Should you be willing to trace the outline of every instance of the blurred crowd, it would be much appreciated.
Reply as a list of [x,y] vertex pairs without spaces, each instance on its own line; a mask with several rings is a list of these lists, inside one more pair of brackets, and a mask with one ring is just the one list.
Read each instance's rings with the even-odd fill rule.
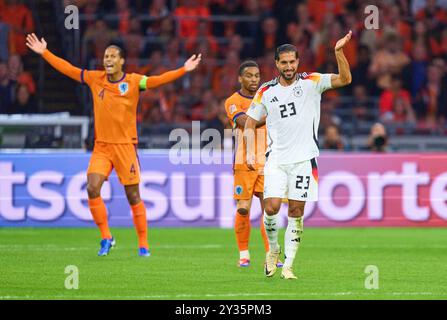
[[[228,127],[222,102],[238,88],[237,75],[239,65],[244,59],[253,58],[260,64],[263,81],[268,81],[277,75],[274,58],[274,50],[279,44],[290,43],[298,47],[300,62],[299,71],[337,73],[337,66],[333,50],[336,41],[352,29],[353,39],[344,51],[351,66],[353,81],[351,85],[341,90],[332,90],[325,93],[322,103],[321,133],[339,134],[349,122],[380,123],[398,128],[392,134],[412,132],[421,133],[447,134],[447,0],[382,0],[376,1],[354,0],[309,0],[305,1],[287,0],[89,0],[63,0],[63,5],[76,4],[84,16],[81,22],[83,63],[90,68],[100,67],[104,50],[111,43],[121,45],[126,51],[126,71],[148,74],[157,74],[181,66],[188,57],[195,53],[202,53],[203,61],[198,71],[173,84],[142,93],[140,105],[139,121],[147,125],[165,123],[187,124],[192,120],[208,121],[221,128]],[[21,25],[7,14],[0,17],[1,25],[6,23],[17,35],[17,44],[10,43],[17,56],[26,54],[18,43],[24,32],[33,29],[32,17],[22,19]],[[378,29],[365,29],[365,7],[372,3],[378,7]],[[0,81],[6,81],[4,68],[9,69],[3,62],[0,66]],[[331,149],[344,148],[345,142],[328,143]],[[348,122],[344,117],[347,113],[350,117]]]
[[35,99],[36,89],[36,85],[31,73],[24,69],[24,58],[29,52],[25,44],[25,37],[27,33],[34,32],[34,21],[31,10],[28,6],[17,0],[0,0],[0,114],[5,113],[34,113],[38,111]]

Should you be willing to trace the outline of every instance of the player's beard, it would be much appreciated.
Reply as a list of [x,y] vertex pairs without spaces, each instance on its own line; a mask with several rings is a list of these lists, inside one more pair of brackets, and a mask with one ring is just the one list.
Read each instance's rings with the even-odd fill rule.
[[280,72],[282,77],[286,80],[289,81],[295,78],[297,73],[297,72],[295,69],[292,73],[292,76],[288,77],[287,77],[285,72]]

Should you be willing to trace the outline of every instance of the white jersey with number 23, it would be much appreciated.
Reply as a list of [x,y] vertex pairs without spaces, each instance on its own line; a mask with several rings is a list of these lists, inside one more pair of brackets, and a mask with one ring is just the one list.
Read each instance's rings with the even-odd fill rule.
[[250,117],[258,121],[265,115],[268,137],[268,145],[266,153],[269,162],[275,162],[279,164],[288,164],[297,163],[315,158],[319,155],[319,150],[317,137],[320,118],[320,110],[321,94],[326,90],[331,88],[331,74],[309,73],[302,73],[297,75],[295,82],[288,86],[282,86],[277,78],[263,84],[257,92],[246,114]]

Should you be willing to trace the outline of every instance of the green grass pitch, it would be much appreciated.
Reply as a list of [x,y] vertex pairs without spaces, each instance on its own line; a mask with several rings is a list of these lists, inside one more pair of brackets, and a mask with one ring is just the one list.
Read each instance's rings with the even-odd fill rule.
[[[0,299],[159,299],[170,300],[211,299],[215,300],[266,299],[447,299],[447,229],[404,228],[306,228],[294,268],[299,280],[281,280],[278,272],[273,278],[266,278],[263,274],[264,255],[259,229],[252,229],[250,244],[252,265],[248,268],[236,267],[238,256],[233,231],[228,229],[176,229],[150,228],[149,233],[152,254],[150,258],[138,258],[135,231],[130,228],[112,228],[118,246],[106,257],[96,257],[99,246],[98,231],[93,228],[78,229],[74,228],[56,229],[30,228],[0,228]],[[365,267],[374,264],[379,270],[379,289],[365,289]],[[79,271],[79,289],[65,289],[65,268],[69,265],[75,265]],[[282,243],[284,228],[279,235]]]

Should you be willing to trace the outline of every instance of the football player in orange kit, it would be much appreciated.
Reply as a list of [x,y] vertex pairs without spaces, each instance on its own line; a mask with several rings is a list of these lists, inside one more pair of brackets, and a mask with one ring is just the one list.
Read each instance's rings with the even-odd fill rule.
[[[243,62],[239,68],[239,75],[238,80],[241,86],[240,90],[236,92],[225,101],[225,107],[227,115],[233,127],[235,140],[233,169],[234,173],[234,198],[237,204],[237,210],[235,220],[235,234],[240,256],[239,261],[239,267],[248,267],[250,264],[250,256],[248,248],[250,233],[250,212],[253,195],[255,195],[259,198],[263,213],[263,193],[264,187],[263,164],[265,162],[266,136],[266,131],[265,122],[259,122],[255,135],[256,141],[258,164],[256,171],[250,171],[246,164],[246,148],[243,139],[244,134],[243,130],[247,116],[245,113],[248,109],[260,83],[260,71],[256,62],[248,60]],[[265,251],[268,252],[269,248],[265,229],[261,219],[260,229],[264,244]],[[282,266],[282,262],[278,262],[278,266]]]
[[186,73],[196,69],[201,59],[201,55],[194,55],[187,60],[183,67],[157,76],[146,76],[133,73],[129,75],[122,70],[125,61],[122,49],[117,46],[112,45],[106,48],[103,59],[104,71],[97,70],[93,71],[76,68],[66,61],[52,54],[47,48],[47,43],[42,37],[40,41],[35,34],[28,34],[26,41],[27,46],[34,52],[39,54],[51,65],[60,72],[76,81],[89,85],[93,98],[94,105],[95,143],[87,173],[87,187],[89,207],[95,222],[99,227],[102,239],[98,256],[106,256],[116,243],[109,229],[106,208],[100,194],[101,187],[114,168],[121,182],[124,186],[127,198],[132,210],[134,223],[138,236],[139,247],[138,254],[145,257],[150,256],[147,235],[146,209],[139,192],[140,170],[136,147],[138,142],[136,120],[137,107],[140,91],[157,87],[175,80],[181,77]]

